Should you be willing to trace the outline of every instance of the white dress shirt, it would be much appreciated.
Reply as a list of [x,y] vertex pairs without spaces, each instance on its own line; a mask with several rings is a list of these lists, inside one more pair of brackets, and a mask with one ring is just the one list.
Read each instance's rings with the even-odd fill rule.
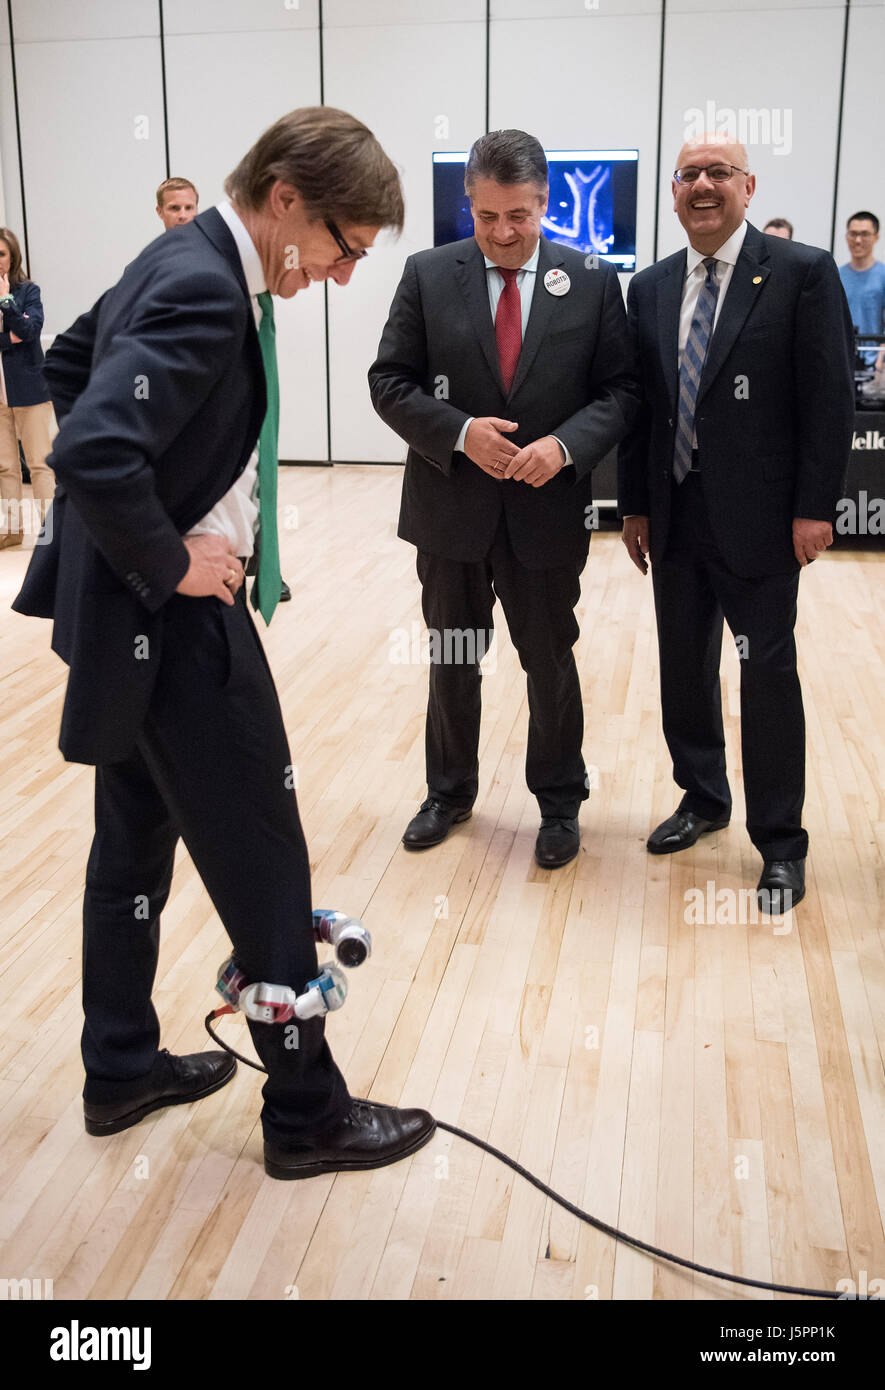
[[[521,334],[524,341],[534,291],[540,250],[540,239],[533,254],[517,272],[516,285],[520,295],[521,309]],[[484,255],[491,316],[494,324],[500,298],[506,283],[496,263]],[[463,426],[454,446],[455,451],[463,451],[467,430],[475,417],[469,417]],[[564,452],[565,464],[572,465],[573,460],[567,448],[561,441],[557,440]]]
[[[706,277],[706,269],[703,264],[705,255],[689,245],[687,249],[686,274],[680,312],[678,345],[680,358],[686,346],[700,291]],[[746,233],[747,225],[745,220],[732,235],[713,255],[716,262],[715,272],[719,287],[710,341],[712,340],[722,307]],[[696,430],[691,441],[693,449],[697,448]]]
[[[258,457],[257,448],[250,457],[242,473],[223,497],[186,535],[191,536],[201,534],[215,534],[223,536],[230,542],[232,554],[245,559],[253,554],[255,527],[259,509],[254,495],[256,491]],[[266,289],[264,273],[258,253],[248,231],[228,200],[216,208],[234,236],[241,261],[257,329],[261,319],[261,310],[256,297]]]
[[[706,277],[706,270],[703,264],[705,255],[689,244],[687,250],[686,271],[680,313],[678,342],[679,360],[685,348],[701,288]],[[714,254],[719,291],[713,321],[713,333],[716,327],[737,260],[742,248],[748,224],[744,221],[731,236]],[[693,432],[692,447],[697,448],[697,431]]]
[[[702,265],[706,255],[689,245],[687,249],[686,273],[680,312],[678,348],[681,354],[685,347],[696,308],[700,290],[706,277],[706,268]],[[732,235],[714,254],[719,291],[713,322],[713,332],[716,327],[737,260],[741,252],[747,229],[747,224],[745,220]]]
[[[516,283],[521,302],[521,331],[524,338],[529,317],[536,279],[540,250],[540,239],[532,256],[517,272]],[[505,286],[505,281],[496,263],[484,256],[492,321],[494,323],[501,294]]]

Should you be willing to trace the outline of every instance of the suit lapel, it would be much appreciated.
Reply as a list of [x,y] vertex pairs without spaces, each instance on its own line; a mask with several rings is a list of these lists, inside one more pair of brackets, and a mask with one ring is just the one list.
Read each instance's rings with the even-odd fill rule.
[[734,268],[728,290],[709,346],[697,396],[698,403],[710,388],[727,358],[750,311],[763,289],[770,273],[769,258],[763,235],[748,223],[744,243]]
[[246,351],[257,388],[253,401],[253,412],[250,430],[257,436],[261,428],[267,407],[266,380],[257,329],[255,325],[253,309],[237,244],[229,228],[217,209],[213,207],[196,217],[193,222],[229,264],[241,286],[248,308],[248,317],[246,335]]
[[548,330],[557,302],[556,298],[544,289],[543,280],[548,270],[562,264],[564,259],[555,246],[542,236],[539,241],[539,256],[529,317],[521,350],[508,399],[514,395],[525,379]]
[[474,240],[465,244],[463,255],[459,256],[456,268],[456,279],[467,306],[470,320],[495,381],[503,394],[504,390],[498,358],[497,345],[490,310],[488,285],[484,257],[477,244]]
[[657,323],[660,359],[666,384],[667,398],[671,405],[675,405],[677,394],[678,370],[678,341],[681,304],[684,285],[687,253],[683,252],[657,283]]

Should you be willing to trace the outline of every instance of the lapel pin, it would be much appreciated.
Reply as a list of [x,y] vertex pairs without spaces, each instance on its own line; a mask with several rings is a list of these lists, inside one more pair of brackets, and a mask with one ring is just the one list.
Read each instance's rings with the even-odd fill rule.
[[570,288],[570,278],[566,272],[558,269],[551,269],[545,274],[544,281],[545,288],[550,294],[558,297],[567,294]]
[[761,283],[763,277],[756,275],[753,279],[752,283],[757,284]]

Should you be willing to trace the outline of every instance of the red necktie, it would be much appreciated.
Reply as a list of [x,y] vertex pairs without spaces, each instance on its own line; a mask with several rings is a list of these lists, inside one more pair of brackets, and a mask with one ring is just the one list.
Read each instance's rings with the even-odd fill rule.
[[497,267],[499,274],[503,277],[505,284],[498,303],[495,320],[495,331],[500,367],[505,389],[509,393],[520,354],[522,342],[522,321],[520,293],[516,283],[517,270]]

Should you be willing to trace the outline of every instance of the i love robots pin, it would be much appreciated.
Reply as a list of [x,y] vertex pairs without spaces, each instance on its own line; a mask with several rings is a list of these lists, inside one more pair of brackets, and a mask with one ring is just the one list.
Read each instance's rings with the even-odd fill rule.
[[544,287],[552,295],[559,297],[568,293],[570,289],[570,278],[565,271],[555,268],[546,273],[544,279]]

